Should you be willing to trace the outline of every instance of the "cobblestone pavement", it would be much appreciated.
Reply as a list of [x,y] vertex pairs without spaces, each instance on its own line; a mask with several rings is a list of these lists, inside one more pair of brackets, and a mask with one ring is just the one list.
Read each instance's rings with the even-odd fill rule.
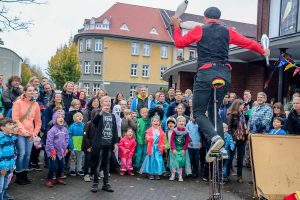
[[[67,185],[63,186],[55,186],[52,188],[48,188],[44,186],[47,169],[43,169],[42,171],[32,171],[29,175],[33,182],[32,184],[23,186],[11,184],[9,188],[9,193],[14,196],[18,200],[44,200],[48,199],[63,200],[90,200],[97,199],[120,200],[204,200],[208,198],[208,183],[203,181],[201,179],[185,178],[184,182],[172,181],[174,182],[169,181],[166,177],[162,177],[162,180],[156,181],[154,180],[150,181],[143,175],[137,175],[133,177],[126,176],[122,177],[116,173],[110,178],[110,182],[115,192],[113,193],[109,193],[105,192],[100,189],[98,193],[94,193],[90,192],[91,183],[87,183],[83,181],[82,177],[69,177],[66,179]],[[248,200],[252,199],[253,187],[246,183],[251,180],[251,170],[244,168],[244,172],[245,184],[238,184],[236,181],[236,176],[233,176],[231,183],[225,184],[224,187],[224,200],[244,199]]]

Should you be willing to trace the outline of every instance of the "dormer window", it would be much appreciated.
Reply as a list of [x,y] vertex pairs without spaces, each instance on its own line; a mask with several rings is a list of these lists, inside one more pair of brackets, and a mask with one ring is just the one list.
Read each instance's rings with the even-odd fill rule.
[[91,19],[90,24],[90,28],[91,30],[95,29],[95,23],[94,19]]
[[110,22],[105,18],[100,26],[100,29],[105,30],[109,30],[109,28]]
[[153,29],[150,31],[150,34],[158,35],[158,33],[156,29],[155,28],[151,28]]
[[125,24],[124,24],[120,27],[120,31],[121,30],[129,31],[129,29],[127,25]]

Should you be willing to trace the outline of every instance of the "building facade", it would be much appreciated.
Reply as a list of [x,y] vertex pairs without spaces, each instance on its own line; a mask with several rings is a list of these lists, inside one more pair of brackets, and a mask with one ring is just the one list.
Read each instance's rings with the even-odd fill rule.
[[4,77],[4,83],[6,83],[10,76],[11,77],[13,75],[21,76],[21,65],[23,60],[22,59],[18,54],[8,48],[0,47],[0,75],[1,73]]

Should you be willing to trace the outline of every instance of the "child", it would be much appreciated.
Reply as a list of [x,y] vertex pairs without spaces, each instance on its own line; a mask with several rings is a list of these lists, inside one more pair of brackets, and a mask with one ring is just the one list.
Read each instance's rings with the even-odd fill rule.
[[224,147],[227,152],[228,158],[226,159],[224,159],[224,170],[223,174],[224,178],[224,182],[229,182],[230,180],[230,171],[232,167],[232,164],[234,156],[235,150],[235,144],[232,137],[228,132],[228,125],[224,123],[223,122],[224,138],[224,143],[225,141]]
[[188,149],[189,154],[192,168],[192,173],[194,178],[197,178],[198,176],[199,166],[199,162],[200,150],[202,146],[201,141],[201,135],[198,129],[199,129],[198,125],[193,117],[193,114],[191,114],[190,117],[190,119],[186,126],[188,132],[191,140],[189,144]]
[[185,127],[186,122],[186,118],[183,116],[179,116],[177,119],[177,126],[173,131],[172,135],[171,136],[171,147],[172,153],[170,153],[170,169],[172,174],[169,180],[173,181],[174,179],[175,181],[175,177],[176,171],[178,174],[178,181],[183,181],[182,172],[183,172],[183,168],[185,168],[185,172],[187,175],[191,174],[191,169],[189,156],[186,152],[188,148],[188,145],[190,141],[189,133],[187,131]]
[[161,127],[160,118],[158,115],[156,115],[152,117],[151,122],[151,126],[146,132],[146,139],[148,143],[147,146],[147,154],[140,170],[140,173],[147,173],[150,180],[154,180],[154,179],[158,180],[160,179],[159,175],[160,175],[166,171],[165,169],[162,155],[164,150],[164,133]]
[[80,110],[81,104],[79,100],[77,99],[73,99],[71,103],[71,107],[69,108],[69,112],[67,113],[66,120],[67,125],[70,126],[74,123],[74,117],[73,119],[74,113],[75,115],[78,111],[79,112],[83,115],[82,111]]
[[130,128],[128,128],[126,134],[126,136],[122,138],[119,144],[119,154],[121,161],[120,175],[122,176],[125,174],[126,170],[130,176],[133,176],[135,174],[131,171],[133,171],[132,162],[132,158],[134,154],[136,146],[136,142],[135,142],[133,130]]
[[116,151],[118,147],[118,132],[117,128],[116,119],[114,115],[110,113],[111,102],[111,98],[109,96],[105,96],[100,99],[101,111],[93,120],[93,122],[96,127],[97,132],[95,134],[94,141],[92,145],[91,160],[91,170],[94,177],[93,184],[91,190],[93,192],[98,192],[98,182],[99,184],[98,175],[98,169],[102,163],[104,173],[103,184],[102,190],[109,192],[114,192],[108,181],[109,173],[109,164],[111,157],[112,151]]
[[274,117],[273,122],[273,126],[275,128],[271,130],[270,129],[269,134],[278,135],[283,135],[287,134],[285,130],[282,129],[282,128],[284,125],[284,120],[280,117]]
[[3,118],[1,119],[0,120],[0,172],[0,200],[5,199],[3,200],[10,199],[14,199],[13,197],[7,194],[7,190],[9,182],[9,178],[13,170],[15,163],[15,157],[14,155],[16,154],[15,147],[15,142],[17,138],[16,136],[11,136],[13,135],[15,126],[14,121],[8,118]]
[[136,132],[137,126],[136,117],[135,119],[132,115],[132,111],[129,109],[125,109],[124,112],[124,118],[123,118],[121,123],[122,137],[124,137],[128,128],[130,128],[135,132]]
[[52,122],[54,126],[48,131],[45,150],[50,161],[50,163],[48,175],[48,179],[46,183],[47,188],[48,187],[53,187],[54,181],[53,183],[53,178],[55,172],[56,174],[56,178],[55,183],[60,185],[65,184],[61,179],[62,173],[64,166],[64,159],[68,145],[69,135],[68,137],[68,132],[67,128],[64,127],[64,116],[65,115],[58,111],[53,114]]
[[137,147],[135,155],[135,161],[136,169],[140,170],[141,165],[143,162],[146,155],[147,146],[145,138],[146,132],[146,131],[149,127],[150,123],[150,119],[148,117],[148,110],[147,108],[143,108],[140,111],[140,115],[142,117],[138,119],[137,124],[137,128],[136,137]]
[[76,112],[73,117],[74,123],[68,128],[69,136],[69,148],[71,152],[70,167],[70,175],[73,176],[79,175],[83,177],[84,173],[82,170],[82,162],[84,154],[82,150],[82,146],[83,134],[84,125],[82,121],[83,120],[83,116],[80,112]]

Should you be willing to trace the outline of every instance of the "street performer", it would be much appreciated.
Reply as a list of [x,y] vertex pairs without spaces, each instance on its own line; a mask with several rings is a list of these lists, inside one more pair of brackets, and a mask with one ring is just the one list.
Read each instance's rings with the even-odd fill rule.
[[[215,7],[209,7],[204,13],[204,21],[205,25],[201,26],[197,26],[188,32],[186,35],[182,36],[180,25],[180,19],[175,17],[176,16],[171,17],[171,23],[174,28],[174,40],[176,48],[183,48],[188,46],[192,43],[197,43],[198,62],[197,73],[194,78],[193,92],[193,114],[199,127],[203,130],[203,132],[211,142],[211,147],[207,153],[206,160],[208,162],[212,162],[215,158],[210,156],[212,150],[220,150],[224,144],[224,136],[222,122],[219,116],[217,116],[217,131],[214,130],[213,120],[214,118],[214,107],[212,82],[217,78],[223,79],[226,83],[222,88],[218,89],[217,98],[217,109],[218,109],[225,95],[229,90],[231,82],[231,67],[228,60],[229,49],[229,45],[232,44],[248,49],[266,56],[270,55],[270,49],[265,49],[257,42],[247,38],[236,31],[232,28],[228,28],[224,26],[220,25],[220,21],[221,11]],[[208,117],[204,114],[208,111]]]

